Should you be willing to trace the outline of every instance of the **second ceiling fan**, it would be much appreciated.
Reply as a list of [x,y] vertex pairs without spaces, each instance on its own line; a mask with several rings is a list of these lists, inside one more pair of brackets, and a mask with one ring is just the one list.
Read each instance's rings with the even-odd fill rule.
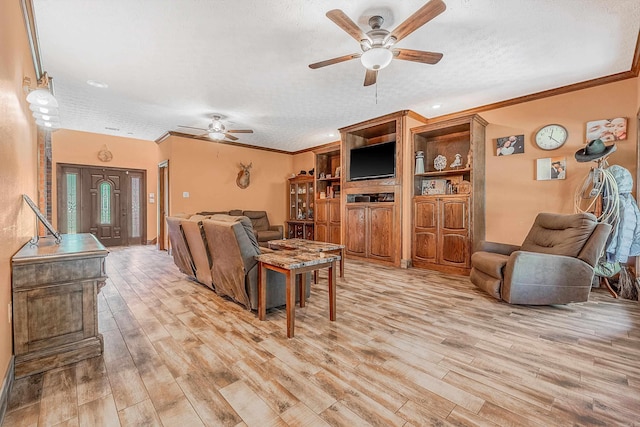
[[442,0],[431,0],[423,6],[392,31],[381,28],[384,20],[381,16],[374,16],[369,19],[369,24],[372,29],[365,33],[341,10],[335,9],[327,12],[326,16],[346,32],[359,43],[363,53],[355,53],[315,63],[309,65],[310,68],[315,69],[353,59],[359,58],[367,70],[365,75],[364,86],[368,86],[376,83],[378,71],[386,67],[394,57],[398,59],[430,64],[437,64],[444,55],[440,53],[398,48],[392,48],[395,44],[443,12],[447,8]]
[[222,141],[226,138],[232,141],[237,141],[238,138],[230,134],[237,133],[253,133],[253,130],[245,129],[246,130],[236,129],[226,129],[226,127],[223,123],[220,115],[214,115],[212,118],[212,122],[209,124],[207,129],[188,126],[184,126],[180,125],[177,127],[200,130],[206,132],[200,135],[196,135],[199,137],[207,137],[215,141]]

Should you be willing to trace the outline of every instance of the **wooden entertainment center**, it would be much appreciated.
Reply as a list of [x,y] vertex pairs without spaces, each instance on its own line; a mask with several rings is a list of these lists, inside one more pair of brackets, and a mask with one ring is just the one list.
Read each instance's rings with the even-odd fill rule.
[[[472,247],[484,238],[484,184],[485,128],[487,124],[478,114],[450,119],[429,120],[411,111],[404,110],[340,129],[342,144],[327,146],[315,151],[315,240],[344,244],[346,257],[366,260],[396,266],[425,268],[460,274],[469,274]],[[376,170],[352,172],[352,153],[374,146],[383,147],[390,153],[394,143],[395,149],[392,171],[383,170],[379,177]],[[416,154],[419,150],[424,154],[424,170],[416,170]],[[434,167],[434,160],[438,155],[445,159],[439,170]],[[438,189],[429,190],[425,186],[438,184]],[[336,178],[336,170],[340,170],[340,176]]]

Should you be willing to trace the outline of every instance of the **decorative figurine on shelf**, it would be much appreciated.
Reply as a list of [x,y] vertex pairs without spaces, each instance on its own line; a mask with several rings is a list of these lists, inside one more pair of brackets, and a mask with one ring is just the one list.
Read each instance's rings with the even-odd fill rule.
[[461,166],[462,166],[461,154],[455,154],[455,159],[450,165],[451,168],[457,168]]
[[425,172],[424,165],[424,152],[422,151],[417,151],[415,156],[416,158],[415,170],[415,174],[422,174]]
[[341,168],[339,165],[337,168],[336,166],[335,175],[333,176],[337,177],[340,177],[341,173]]
[[472,168],[471,167],[471,154],[470,152],[467,156],[467,162],[465,167],[468,169]]
[[309,176],[314,176],[314,174],[315,168],[308,171]]
[[436,170],[441,171],[445,169],[447,165],[447,161],[446,157],[442,155],[438,155],[434,160],[434,166]]

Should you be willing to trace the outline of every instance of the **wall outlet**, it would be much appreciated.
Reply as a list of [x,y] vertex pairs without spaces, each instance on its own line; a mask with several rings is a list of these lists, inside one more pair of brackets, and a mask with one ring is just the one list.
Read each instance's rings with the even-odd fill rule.
[[190,196],[189,192],[185,191],[184,193],[183,191],[183,198],[189,198]]
[[12,302],[9,302],[8,305],[8,323],[11,324],[12,320]]

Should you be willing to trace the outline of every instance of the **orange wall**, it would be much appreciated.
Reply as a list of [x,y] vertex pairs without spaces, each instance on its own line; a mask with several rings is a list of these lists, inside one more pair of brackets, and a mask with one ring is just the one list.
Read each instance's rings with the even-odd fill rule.
[[[286,180],[293,171],[291,155],[193,139],[172,136],[160,144],[161,160],[169,159],[170,201],[170,214],[181,213],[192,213],[200,211],[221,211],[233,209],[252,210],[266,210],[271,224],[276,225],[284,224],[286,217]],[[236,185],[236,178],[240,168],[240,163],[247,165],[252,162],[250,185],[243,190]],[[183,196],[184,192],[190,193],[188,199]]]
[[[53,183],[52,187],[53,213],[53,222],[57,227],[57,202],[56,167],[57,163],[64,163],[121,168],[142,169],[146,170],[147,190],[147,240],[153,240],[157,235],[157,195],[153,204],[149,203],[148,193],[157,193],[158,179],[157,171],[159,154],[157,144],[151,141],[81,132],[61,129],[52,134]],[[96,156],[105,144],[112,153],[114,158],[109,162],[105,163],[100,161]]]
[[30,113],[22,87],[23,77],[30,77],[32,82],[36,81],[19,1],[0,1],[0,204],[0,263],[0,385],[5,378],[12,354],[12,326],[8,321],[8,305],[11,300],[11,270],[10,259],[35,233],[35,215],[23,201],[22,194],[28,194],[33,200],[37,200],[37,144],[35,123]]
[[[628,117],[628,140],[617,142],[617,152],[609,157],[609,165],[617,164],[629,169],[636,178],[637,122],[634,118],[638,109],[638,79],[636,78],[498,109],[480,113],[489,123],[486,132],[486,240],[520,244],[525,237],[537,213],[542,212],[574,213],[574,192],[582,184],[594,162],[578,163],[574,157],[575,152],[584,146],[586,122],[598,119],[617,117]],[[569,135],[568,141],[560,149],[549,151],[538,149],[533,140],[536,130],[548,123],[559,123],[567,128]],[[535,160],[541,158],[567,156],[567,180],[535,181]],[[496,138],[513,134],[525,134],[525,154],[496,157]]]
[[291,173],[299,174],[301,170],[307,171],[307,172],[315,167],[315,157],[312,151],[302,153],[291,156],[292,158],[292,168]]

